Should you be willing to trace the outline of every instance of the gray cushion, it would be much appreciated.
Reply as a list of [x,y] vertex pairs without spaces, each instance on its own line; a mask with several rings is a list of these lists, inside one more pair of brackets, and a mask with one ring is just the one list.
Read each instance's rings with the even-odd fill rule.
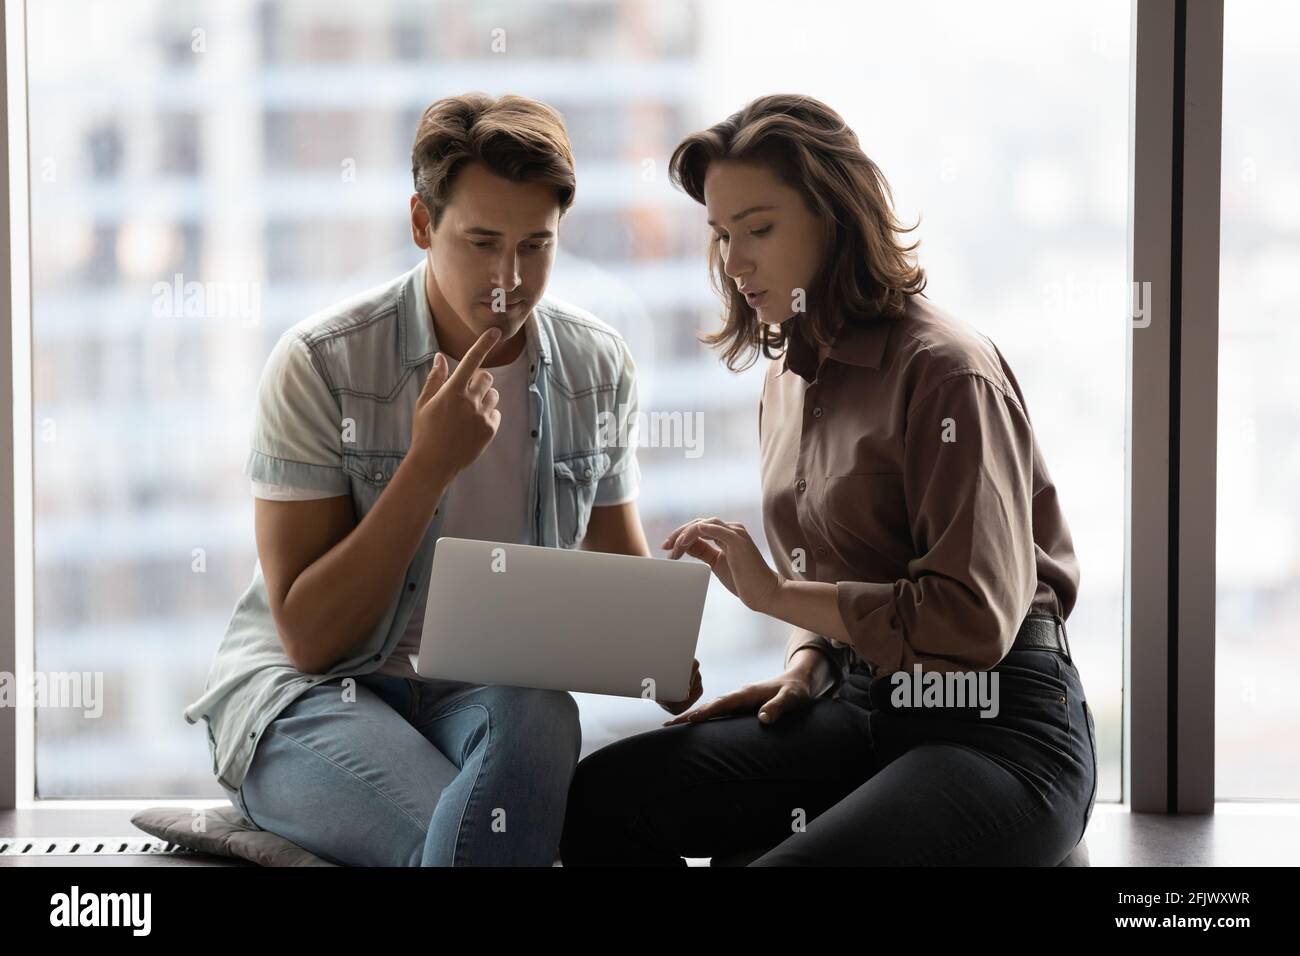
[[235,806],[229,805],[207,811],[203,817],[205,830],[197,833],[193,827],[194,815],[192,809],[183,807],[154,807],[139,811],[130,819],[133,824],[148,834],[201,852],[243,859],[258,865],[272,867],[297,866],[335,866],[274,833],[256,828],[246,820]]

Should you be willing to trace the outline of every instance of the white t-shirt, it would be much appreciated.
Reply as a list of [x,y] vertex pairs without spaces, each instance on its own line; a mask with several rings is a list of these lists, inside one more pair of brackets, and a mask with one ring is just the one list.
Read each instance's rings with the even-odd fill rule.
[[[441,536],[519,543],[531,543],[531,510],[528,498],[532,474],[533,443],[529,435],[528,366],[525,349],[512,363],[487,369],[493,376],[492,387],[498,391],[501,420],[497,433],[481,455],[452,481],[439,506],[443,516]],[[405,632],[377,673],[412,678],[417,677],[407,655],[418,653],[426,608],[428,580],[422,582]],[[276,500],[306,500],[337,497],[336,493],[255,482],[251,490],[255,497]],[[445,355],[451,374],[460,362]],[[458,685],[462,682],[445,681],[446,685]]]

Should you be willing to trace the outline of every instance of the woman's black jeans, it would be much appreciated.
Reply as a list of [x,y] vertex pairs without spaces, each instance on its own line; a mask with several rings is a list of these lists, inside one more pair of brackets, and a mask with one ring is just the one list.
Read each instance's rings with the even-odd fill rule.
[[895,707],[896,685],[887,677],[872,679],[857,660],[834,698],[821,697],[765,726],[751,713],[658,729],[620,740],[591,754],[578,764],[570,789],[561,852],[563,865],[685,865],[684,857],[708,857],[767,850],[749,865],[1057,865],[1079,843],[1091,815],[1097,790],[1095,727],[1078,672],[1069,658],[1050,650],[1013,650],[985,678],[997,673],[998,714],[984,718],[977,707]]

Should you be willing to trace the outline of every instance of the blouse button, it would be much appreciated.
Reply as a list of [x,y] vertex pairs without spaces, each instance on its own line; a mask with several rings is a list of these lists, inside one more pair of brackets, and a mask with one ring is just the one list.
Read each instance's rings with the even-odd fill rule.
[[820,406],[813,409],[813,415],[816,419],[822,417],[823,411]]
[[805,479],[799,478],[796,484],[796,487],[799,492],[803,492],[806,490],[807,484]]

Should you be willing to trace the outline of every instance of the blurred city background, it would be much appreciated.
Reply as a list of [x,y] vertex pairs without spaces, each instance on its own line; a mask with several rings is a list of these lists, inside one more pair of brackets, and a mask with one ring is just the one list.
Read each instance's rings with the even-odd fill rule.
[[[28,5],[35,494],[36,669],[105,672],[102,718],[48,708],[35,715],[39,797],[218,797],[203,727],[186,724],[180,711],[201,694],[208,665],[255,562],[250,486],[243,474],[257,377],[277,336],[307,314],[410,268],[420,257],[409,238],[410,148],[418,116],[434,98],[475,89],[541,98],[563,113],[577,154],[578,200],[563,221],[551,292],[589,309],[624,332],[639,364],[642,410],[703,414],[703,454],[643,447],[641,511],[652,547],[685,519],[717,513],[761,535],[756,437],[761,365],[734,376],[695,337],[718,323],[706,270],[704,213],[667,183],[667,160],[678,140],[768,91],[808,92],[841,112],[890,180],[903,221],[916,221],[931,300],[989,334],[1015,369],[1081,558],[1083,586],[1067,630],[1098,724],[1102,800],[1120,799],[1128,109],[1130,4],[1117,0],[1083,5],[640,0],[506,2],[46,0]],[[1300,796],[1296,764],[1278,757],[1300,726],[1286,680],[1296,671],[1300,562],[1296,488],[1300,387],[1287,365],[1300,331],[1284,321],[1300,220],[1296,14],[1278,2],[1228,4],[1225,108],[1219,573],[1218,787],[1220,799]],[[706,699],[780,670],[786,626],[750,613],[714,581],[699,641]],[[580,694],[585,752],[658,725],[668,716],[648,702]],[[157,309],[156,285],[196,281],[239,302],[191,314]]]

